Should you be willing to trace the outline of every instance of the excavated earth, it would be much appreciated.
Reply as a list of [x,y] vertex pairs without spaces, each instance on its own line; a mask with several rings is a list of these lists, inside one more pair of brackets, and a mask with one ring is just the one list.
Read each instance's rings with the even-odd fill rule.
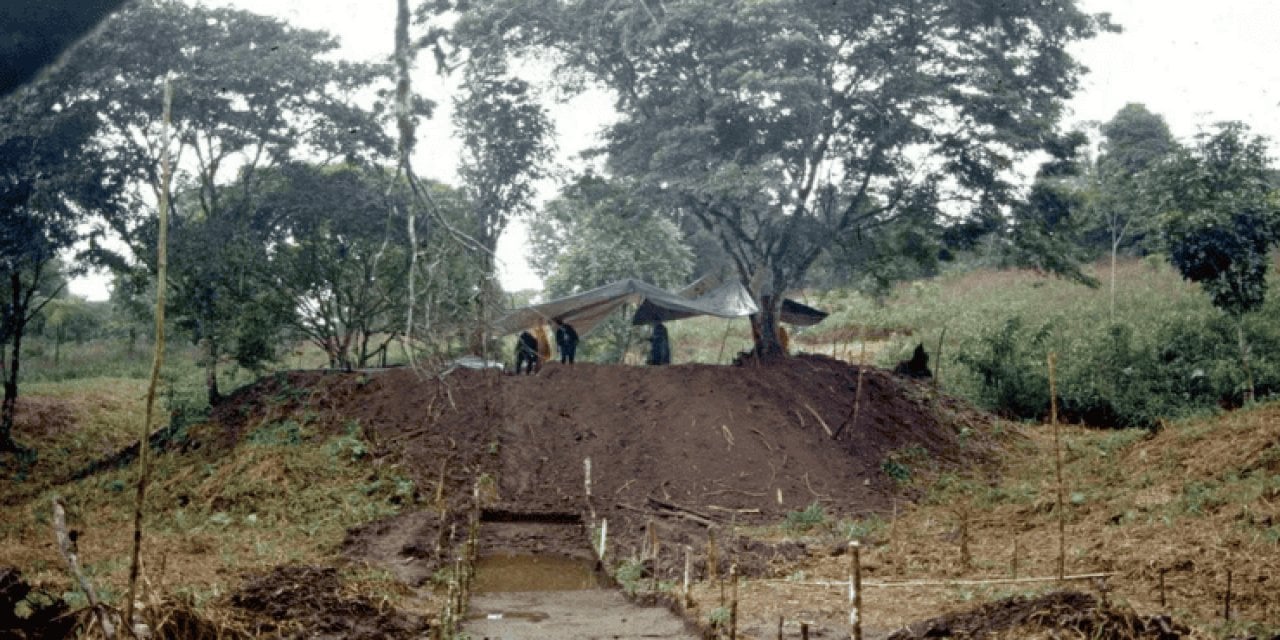
[[[684,569],[683,548],[693,549],[695,579],[708,574],[705,549],[713,538],[721,576],[733,562],[745,576],[776,575],[786,563],[812,553],[827,553],[795,542],[766,543],[736,535],[739,528],[773,524],[816,503],[828,513],[845,517],[884,513],[902,489],[890,460],[943,468],[974,467],[991,456],[984,416],[920,383],[869,367],[864,371],[856,422],[852,417],[859,367],[823,356],[802,356],[736,366],[686,365],[659,367],[551,363],[534,375],[517,376],[492,370],[459,369],[443,374],[405,368],[358,372],[298,371],[274,375],[238,391],[218,405],[208,426],[195,432],[194,446],[231,447],[258,426],[305,412],[336,432],[357,423],[381,464],[395,464],[415,481],[418,495],[398,515],[349,531],[343,552],[353,561],[383,566],[411,585],[427,586],[433,573],[449,564],[466,530],[478,494],[485,522],[556,524],[543,529],[481,525],[480,553],[544,553],[591,558],[588,529],[607,519],[609,557],[636,557],[656,539],[660,560],[644,563],[645,576],[677,581]],[[405,637],[417,622],[375,619],[344,630],[328,619],[322,628],[340,635],[372,624],[372,636]],[[253,610],[259,588],[250,584],[234,604]],[[305,615],[283,610],[267,617],[307,622]],[[267,577],[273,592],[283,588],[284,574]],[[587,496],[586,460],[590,460],[590,492]]]

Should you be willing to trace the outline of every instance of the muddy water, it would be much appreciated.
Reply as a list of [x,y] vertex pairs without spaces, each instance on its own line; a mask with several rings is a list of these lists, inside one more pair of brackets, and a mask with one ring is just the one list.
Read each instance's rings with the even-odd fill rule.
[[474,589],[476,594],[534,591],[574,591],[598,588],[602,586],[590,563],[583,559],[560,555],[502,554],[479,558],[477,565]]
[[598,638],[661,638],[677,640],[693,640],[698,637],[686,629],[682,620],[664,608],[640,607],[627,600],[619,591],[604,587],[585,544],[585,536],[580,526],[526,522],[519,523],[493,522],[484,524],[481,529],[482,554],[478,562],[470,613],[463,629],[470,637],[497,640],[544,639],[583,640]]

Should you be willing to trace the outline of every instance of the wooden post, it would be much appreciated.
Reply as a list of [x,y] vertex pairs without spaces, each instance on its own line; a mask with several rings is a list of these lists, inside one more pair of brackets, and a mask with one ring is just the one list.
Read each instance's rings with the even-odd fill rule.
[[718,577],[718,560],[717,556],[714,529],[708,528],[707,573],[707,578],[711,581],[715,581]]
[[778,622],[777,640],[783,640],[783,636],[784,618],[782,615],[779,615]]
[[1224,612],[1223,610],[1224,621],[1230,621],[1231,617],[1232,584],[1233,573],[1231,569],[1227,569],[1226,580],[1226,590],[1224,600]]
[[154,416],[156,391],[165,353],[165,308],[166,300],[169,191],[172,173],[169,149],[173,90],[170,78],[166,76],[163,87],[162,128],[161,137],[161,182],[159,189],[157,260],[158,268],[155,309],[155,341],[152,364],[146,398],[144,418],[139,437],[140,466],[136,494],[132,547],[123,623],[126,632],[132,630],[136,588],[141,565],[143,518],[146,491],[151,472],[149,439]]
[[849,543],[850,557],[850,573],[849,577],[850,601],[850,640],[862,640],[862,613],[860,545],[858,541],[854,540]]
[[801,636],[802,640],[809,640],[809,622],[802,621],[800,624]]
[[601,520],[601,534],[598,553],[598,560],[603,565],[605,559],[607,536],[607,518]]
[[115,626],[108,611],[101,607],[94,585],[84,575],[80,566],[76,541],[67,530],[65,519],[65,510],[60,500],[55,497],[52,501],[55,539],[59,550],[67,564],[71,573],[85,594],[91,609],[96,615],[103,630],[103,634],[107,639],[115,638]]
[[736,640],[738,605],[738,571],[736,562],[730,567],[730,574],[732,589],[731,593],[730,616],[730,640]]
[[691,548],[688,544],[684,546],[685,556],[685,560],[683,582],[683,597],[684,609],[687,610],[691,607],[690,588],[691,558]]
[[1168,603],[1164,597],[1164,574],[1168,573],[1169,569],[1166,567],[1160,567],[1160,609],[1164,611],[1168,610]]
[[861,347],[859,359],[858,374],[855,389],[855,396],[853,406],[849,415],[843,423],[837,428],[832,436],[833,439],[838,439],[841,434],[848,426],[852,425],[856,426],[860,409],[860,400],[862,389],[865,369],[866,335],[866,327],[863,325],[860,339]]
[[962,572],[967,573],[971,570],[971,558],[970,554],[968,529],[969,523],[969,511],[967,505],[962,505],[959,512],[960,518],[959,530],[960,536],[960,562]]
[[650,555],[652,563],[651,584],[651,592],[657,593],[658,589],[658,575],[660,564],[660,551],[656,528],[651,519],[649,523],[650,541]]
[[1056,481],[1057,487],[1057,501],[1059,542],[1058,557],[1058,578],[1061,582],[1065,576],[1065,507],[1060,436],[1057,414],[1056,387],[1056,352],[1050,352],[1048,356],[1048,367],[1050,390],[1051,412],[1051,420],[1054,437]]
[[1016,579],[1018,577],[1020,545],[1020,540],[1016,534],[1014,540],[1013,553],[1011,563],[1011,577]]

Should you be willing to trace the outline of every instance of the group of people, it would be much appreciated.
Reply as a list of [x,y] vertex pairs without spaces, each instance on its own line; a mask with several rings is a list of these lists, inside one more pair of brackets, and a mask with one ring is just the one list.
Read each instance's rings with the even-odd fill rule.
[[[516,345],[516,373],[532,374],[538,370],[543,359],[549,358],[549,349],[544,347],[545,335],[539,326],[534,331],[543,336],[543,340],[529,330],[525,330],[519,335]],[[567,323],[556,321],[555,339],[562,364],[572,364],[575,360],[579,337],[573,326]],[[668,365],[671,361],[670,345],[666,327],[660,322],[655,322],[650,339],[650,355],[646,364],[655,365]]]
[[[516,347],[516,373],[534,373],[540,366],[544,350],[538,337],[527,330],[520,334]],[[571,324],[556,322],[555,338],[562,364],[572,364],[575,360],[579,336]],[[545,333],[538,331],[543,335],[545,341]],[[549,348],[546,352],[549,357]]]

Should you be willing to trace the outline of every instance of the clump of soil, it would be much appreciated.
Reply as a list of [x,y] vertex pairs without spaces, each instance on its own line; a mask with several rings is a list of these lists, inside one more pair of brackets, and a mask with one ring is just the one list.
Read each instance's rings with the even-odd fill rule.
[[23,579],[20,571],[12,567],[0,567],[0,640],[17,639],[67,638],[78,620],[68,613],[68,607],[59,597],[41,593],[33,593],[32,589]]
[[928,638],[1029,638],[1044,633],[1052,633],[1054,637],[1060,637],[1062,631],[1074,631],[1081,637],[1102,640],[1175,640],[1189,636],[1190,630],[1173,622],[1166,616],[1139,616],[1130,610],[1101,603],[1091,595],[1075,591],[1059,591],[1033,598],[1015,597],[985,604],[970,611],[954,613],[913,624],[889,636],[889,640],[922,640]]
[[250,628],[254,637],[266,634],[286,638],[330,638],[381,639],[422,637],[428,629],[424,621],[358,595],[344,593],[335,568],[298,566],[282,566],[265,575],[252,578],[236,593],[230,597],[230,604],[245,614],[243,626]]

